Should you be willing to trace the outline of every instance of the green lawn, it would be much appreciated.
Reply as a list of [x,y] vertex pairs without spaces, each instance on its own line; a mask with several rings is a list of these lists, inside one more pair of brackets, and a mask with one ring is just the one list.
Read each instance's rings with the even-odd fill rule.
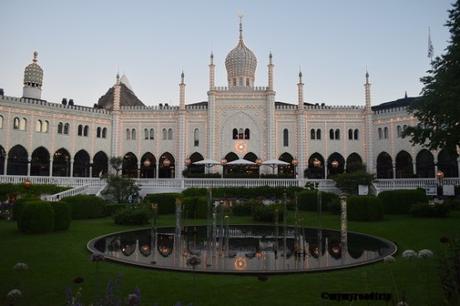
[[[84,302],[102,292],[108,279],[115,277],[118,273],[122,273],[122,293],[126,294],[136,287],[140,288],[142,295],[142,305],[173,305],[178,301],[196,305],[350,305],[350,303],[321,300],[321,292],[390,292],[395,294],[395,283],[399,294],[404,293],[410,305],[441,305],[443,300],[438,273],[439,259],[435,257],[427,260],[405,260],[398,255],[395,263],[391,264],[380,263],[367,266],[339,271],[278,276],[272,276],[266,281],[260,281],[255,277],[246,277],[165,272],[144,269],[107,262],[97,264],[90,261],[86,246],[87,241],[96,236],[129,228],[115,225],[110,218],[91,220],[73,221],[69,231],[42,235],[25,235],[18,232],[14,222],[0,221],[0,305],[6,305],[5,296],[8,291],[18,287],[24,295],[19,305],[65,305],[65,287],[81,287]],[[460,234],[460,212],[456,212],[446,219],[413,218],[408,216],[386,216],[383,222],[349,222],[349,230],[372,234],[395,241],[401,250],[410,249],[419,250],[425,248],[433,250],[436,254],[442,251],[442,246],[439,242],[439,238],[444,235],[451,236]],[[323,214],[322,223],[324,227],[339,228],[338,216]],[[302,213],[306,226],[319,226],[316,213]],[[175,219],[172,215],[160,216],[159,225],[172,225]],[[28,271],[15,271],[11,268],[18,262],[25,262],[30,266]],[[230,223],[254,223],[248,218],[233,218]],[[84,283],[75,286],[72,281],[77,276],[84,277]],[[355,302],[351,305],[387,305],[382,302],[363,303]],[[394,274],[395,282],[391,281]]]

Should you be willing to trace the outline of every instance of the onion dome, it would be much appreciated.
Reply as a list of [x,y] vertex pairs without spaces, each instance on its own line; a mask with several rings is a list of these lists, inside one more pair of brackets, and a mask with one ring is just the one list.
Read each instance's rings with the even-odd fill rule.
[[33,63],[29,64],[25,69],[24,74],[24,85],[30,86],[33,87],[41,87],[43,82],[43,70],[37,63],[38,52],[36,50],[34,53]]
[[229,52],[225,60],[225,64],[227,71],[228,81],[229,87],[242,86],[248,87],[252,87],[254,83],[256,67],[257,67],[257,60],[255,54],[244,44],[242,32],[242,23],[240,19],[240,32],[238,45],[233,49]]

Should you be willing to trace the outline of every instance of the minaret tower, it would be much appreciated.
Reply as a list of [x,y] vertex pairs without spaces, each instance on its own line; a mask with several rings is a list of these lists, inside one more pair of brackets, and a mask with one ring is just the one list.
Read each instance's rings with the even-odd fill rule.
[[112,116],[112,148],[111,153],[112,151],[112,157],[117,157],[121,155],[121,150],[120,137],[118,137],[121,133],[120,111],[121,99],[121,89],[120,76],[117,72],[116,78],[116,82],[113,87],[114,91],[114,96]]
[[299,71],[299,82],[297,83],[298,91],[298,110],[303,109],[304,105],[303,87],[304,85],[302,82],[302,73],[303,72]]
[[214,57],[213,53],[211,52],[210,58],[209,71],[209,90],[214,90],[215,88],[215,66],[213,61]]
[[186,86],[184,82],[184,73],[182,70],[181,77],[181,83],[179,84],[180,90],[180,94],[179,109],[181,110],[185,110],[185,86]]
[[371,85],[369,81],[369,74],[366,68],[365,80],[366,79],[364,86],[365,90],[365,118],[366,140],[364,148],[367,166],[367,172],[372,173],[376,173],[374,162],[373,138],[373,113],[371,107],[371,90],[370,92]]
[[29,64],[25,69],[24,74],[24,78],[23,97],[33,99],[41,99],[41,94],[43,79],[43,71],[41,67],[37,63],[38,52],[36,50],[33,54],[33,63]]
[[185,90],[184,73],[182,70],[181,77],[181,81],[179,85],[180,93],[178,124],[178,142],[176,143],[177,147],[178,156],[177,157],[178,164],[176,166],[176,177],[182,177],[183,173],[185,160],[186,150],[186,129],[185,118],[186,114],[185,103]]
[[269,56],[268,73],[268,88],[269,90],[273,90],[273,70],[274,66],[272,62],[272,53],[270,52]]

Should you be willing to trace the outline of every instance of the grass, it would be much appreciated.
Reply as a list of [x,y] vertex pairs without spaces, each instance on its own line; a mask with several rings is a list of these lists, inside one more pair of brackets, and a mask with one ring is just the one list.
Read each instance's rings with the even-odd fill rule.
[[[89,260],[89,254],[85,247],[87,241],[99,235],[131,228],[115,225],[111,218],[73,221],[69,231],[38,235],[25,235],[18,232],[14,222],[0,221],[0,305],[6,305],[5,297],[8,291],[18,287],[24,294],[18,305],[65,305],[65,288],[82,288],[83,301],[87,302],[103,291],[108,279],[113,278],[118,274],[122,274],[122,294],[126,295],[136,287],[140,288],[142,296],[142,305],[174,305],[179,301],[196,305],[350,305],[350,303],[331,301],[321,299],[321,292],[384,292],[404,294],[410,305],[442,305],[443,299],[438,273],[439,260],[436,256],[425,260],[405,260],[398,255],[395,263],[389,264],[379,263],[363,267],[331,272],[276,276],[272,276],[265,282],[260,281],[255,277],[248,277],[181,273],[150,270],[108,262],[94,263]],[[452,236],[460,233],[460,212],[453,212],[449,218],[443,219],[414,218],[409,216],[386,216],[383,222],[349,222],[349,230],[376,235],[397,242],[401,252],[406,249],[419,250],[425,248],[433,250],[436,255],[443,251],[439,240],[440,236]],[[339,217],[323,213],[321,220],[323,227],[339,229]],[[301,212],[305,225],[315,227],[319,225],[317,214],[308,212]],[[173,214],[159,217],[159,225],[171,225],[175,222]],[[30,266],[28,271],[15,271],[11,268],[18,262],[25,262]],[[230,223],[254,223],[247,217],[234,217]],[[351,305],[388,305],[382,302],[355,302]],[[84,277],[84,282],[76,286],[72,281],[77,276]],[[394,274],[395,282],[391,281]],[[196,222],[203,223],[203,219]]]

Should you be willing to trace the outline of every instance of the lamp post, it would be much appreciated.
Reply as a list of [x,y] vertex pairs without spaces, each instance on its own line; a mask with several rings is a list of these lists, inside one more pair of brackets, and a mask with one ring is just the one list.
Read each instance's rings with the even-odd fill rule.
[[293,159],[292,162],[291,162],[294,168],[294,178],[297,178],[297,171],[296,169],[298,164],[298,160],[297,159]]
[[[315,158],[314,157],[312,164],[313,162],[313,166],[316,170],[317,169],[321,167],[321,161],[319,159]],[[324,175],[324,170],[323,173]]]
[[335,172],[339,166],[339,162],[337,160],[333,160],[331,163],[331,165],[334,170],[334,175],[335,173]]
[[439,170],[436,172],[436,176],[438,180],[438,188],[437,192],[438,196],[443,196],[443,179],[445,175],[443,171]]
[[261,175],[260,171],[260,167],[262,164],[262,160],[260,159],[256,159],[256,164],[258,167],[258,171],[259,177],[259,179]]
[[171,161],[167,158],[166,157],[163,161],[163,166],[167,168],[168,168],[169,172],[169,178],[171,178],[171,169],[169,169],[170,165],[171,165]]
[[184,162],[186,167],[187,167],[187,170],[189,176],[191,172],[191,164],[192,162],[190,158],[186,158]]
[[222,170],[222,178],[224,178],[224,169],[226,168],[224,168],[227,163],[227,158],[226,160],[225,158],[221,160]]

